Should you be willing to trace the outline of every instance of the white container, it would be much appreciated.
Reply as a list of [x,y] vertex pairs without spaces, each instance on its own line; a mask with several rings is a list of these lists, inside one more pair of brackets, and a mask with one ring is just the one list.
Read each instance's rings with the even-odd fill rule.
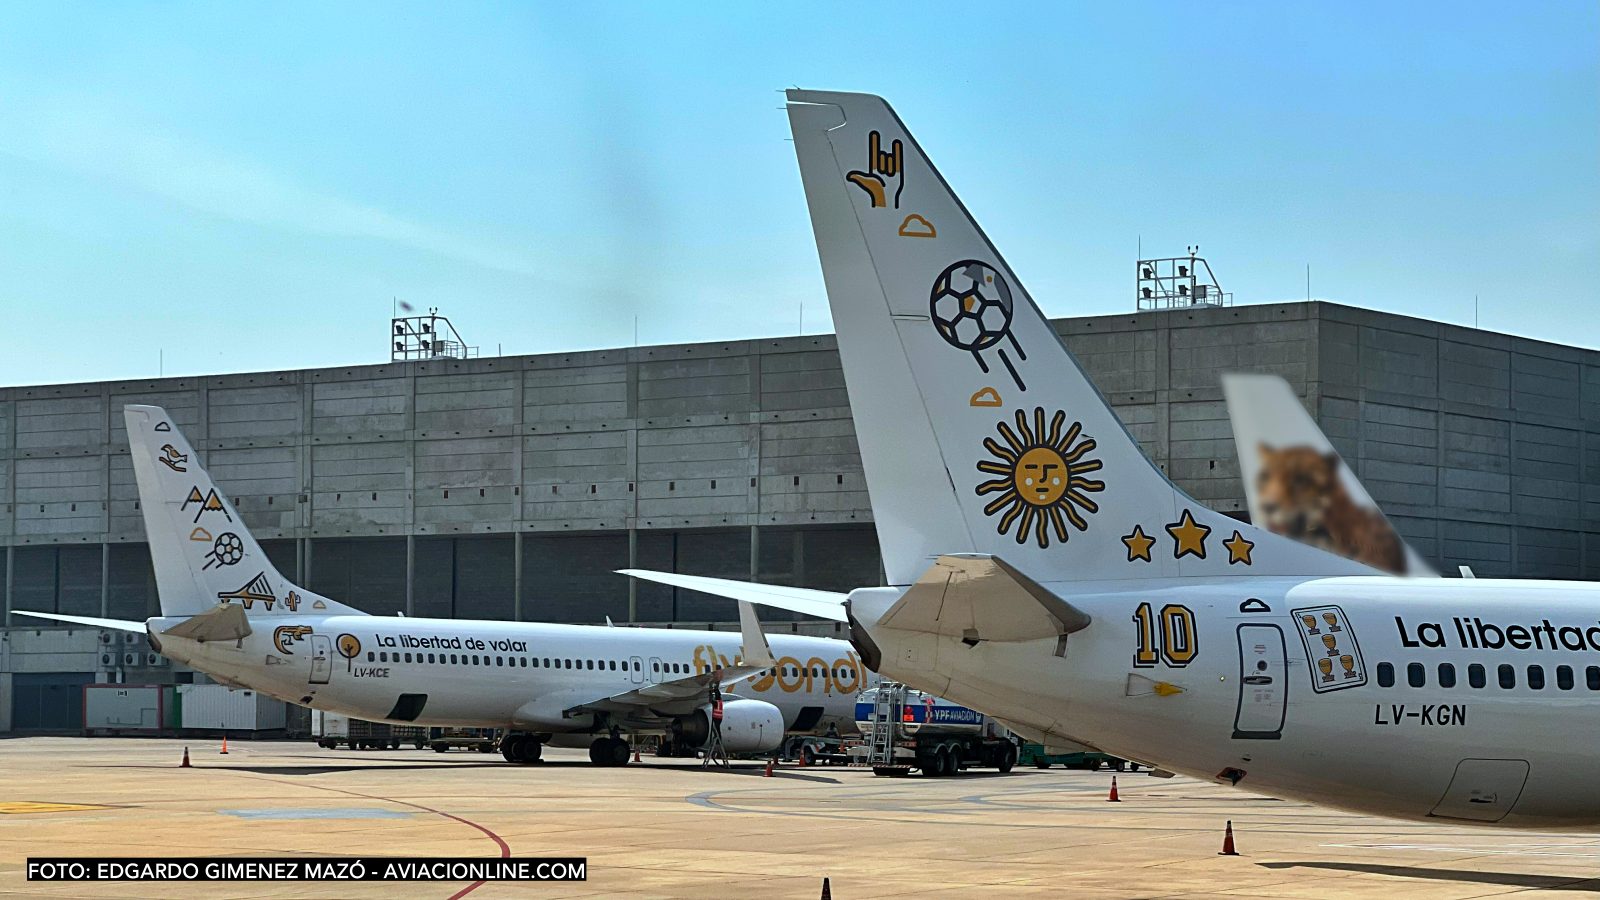
[[114,684],[92,684],[84,686],[84,729],[86,733],[105,732],[130,733],[158,733],[174,725],[174,697],[171,686]]
[[318,710],[312,710],[312,736],[317,739],[330,738],[347,738],[349,734],[349,716]]
[[178,685],[181,707],[181,728],[195,729],[255,732],[282,730],[286,724],[285,704],[253,690],[234,690],[222,685],[209,684],[201,685]]

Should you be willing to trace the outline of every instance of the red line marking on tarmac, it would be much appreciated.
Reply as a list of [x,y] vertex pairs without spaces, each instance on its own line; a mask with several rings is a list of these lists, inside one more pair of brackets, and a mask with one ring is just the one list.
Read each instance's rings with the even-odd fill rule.
[[[499,858],[510,858],[510,848],[506,841],[487,827],[459,816],[418,804],[344,789],[286,781],[278,779],[249,775],[256,778],[282,784],[287,784],[346,794],[380,802],[387,802],[410,807],[443,817],[468,826],[479,831],[492,840],[499,848]],[[450,896],[447,900],[459,900],[483,885],[486,881],[480,880],[472,883]]]

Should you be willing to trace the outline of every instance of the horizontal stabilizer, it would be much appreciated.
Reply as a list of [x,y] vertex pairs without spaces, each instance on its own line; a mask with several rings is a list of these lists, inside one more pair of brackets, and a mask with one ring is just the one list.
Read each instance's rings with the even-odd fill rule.
[[618,573],[649,581],[723,597],[771,607],[839,622],[846,621],[844,606],[847,594],[700,576],[692,576],[637,569],[622,569]]
[[883,626],[955,637],[971,642],[982,641],[1014,642],[1059,637],[1088,627],[1090,617],[998,558],[986,555],[942,555],[881,618]]
[[12,610],[12,614],[28,616],[86,626],[140,633],[146,632],[146,626],[144,622],[115,619],[27,611],[22,610]]
[[203,642],[238,640],[253,633],[247,615],[241,606],[232,603],[217,605],[210,610],[196,615],[162,632],[168,635]]

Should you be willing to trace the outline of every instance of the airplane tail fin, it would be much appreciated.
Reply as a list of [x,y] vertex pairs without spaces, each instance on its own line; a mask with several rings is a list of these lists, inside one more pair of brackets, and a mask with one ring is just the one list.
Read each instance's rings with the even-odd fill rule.
[[214,609],[220,604],[238,604],[249,617],[289,614],[363,614],[359,611],[303,589],[287,580],[276,570],[226,495],[211,480],[194,449],[164,409],[154,406],[130,405],[123,408],[133,464],[163,616],[191,616]]
[[887,103],[872,95],[790,90],[787,108],[834,322],[888,581],[911,585],[941,554],[974,553],[998,556],[1038,581],[1254,574],[1275,575],[1357,574],[1371,571],[1362,565],[1284,539],[1211,511],[1176,488],[1149,460],[1077,364],[1021,283]]
[[1282,378],[1263,374],[1228,374],[1222,382],[1252,520],[1279,535],[1317,546],[1395,574],[1436,575],[1429,565],[1403,539]]

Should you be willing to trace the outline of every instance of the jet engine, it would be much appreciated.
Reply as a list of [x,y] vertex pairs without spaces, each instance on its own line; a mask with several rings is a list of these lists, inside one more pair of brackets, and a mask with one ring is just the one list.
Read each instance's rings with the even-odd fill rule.
[[[724,701],[721,728],[722,746],[730,753],[761,753],[777,749],[785,738],[785,728],[782,714],[776,706],[765,701],[745,698],[728,698]],[[700,748],[706,747],[710,740],[712,719],[712,709],[709,703],[687,715],[674,718],[670,727],[673,742],[681,746]]]

